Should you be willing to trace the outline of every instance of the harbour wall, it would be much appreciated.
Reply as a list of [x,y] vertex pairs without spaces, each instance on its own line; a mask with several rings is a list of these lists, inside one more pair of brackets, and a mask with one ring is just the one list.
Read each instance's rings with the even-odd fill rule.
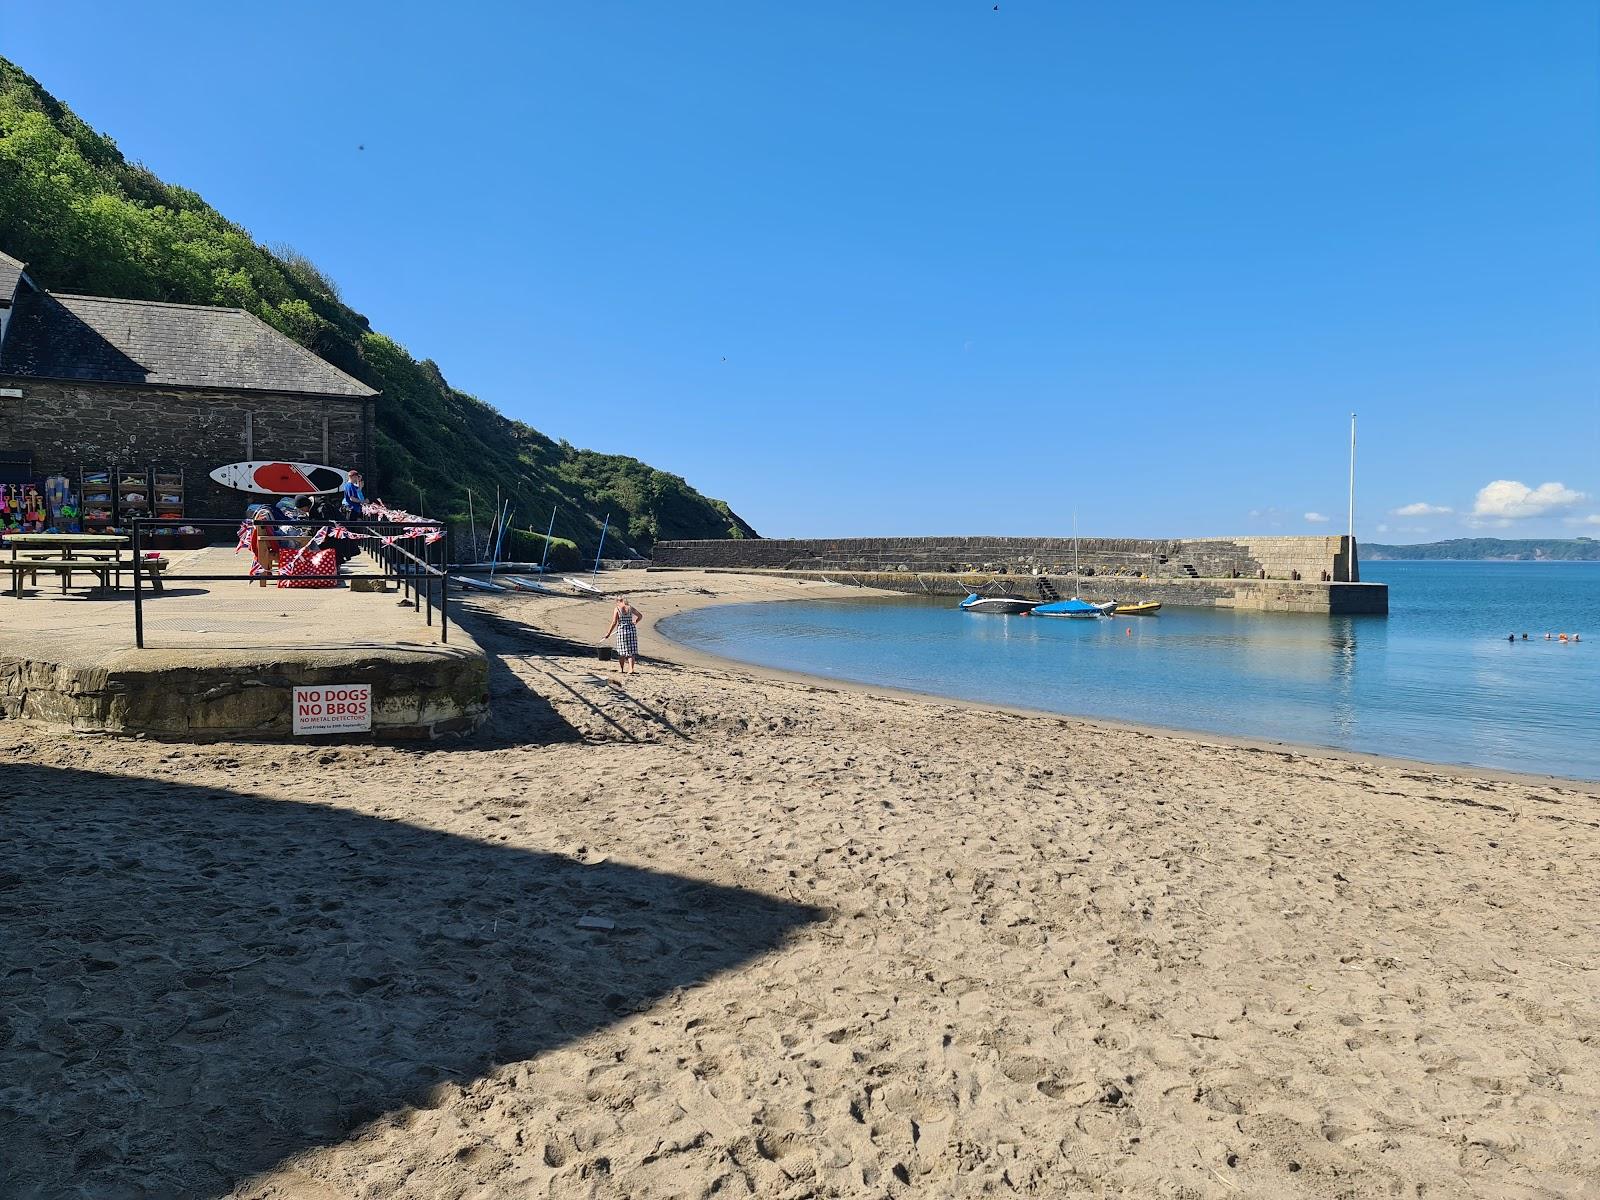
[[1082,580],[1074,577],[1072,538],[919,538],[763,539],[657,542],[654,553],[654,568],[768,572],[925,594],[964,595],[980,584],[1034,599],[1043,580],[1062,597],[1078,592],[1092,599],[1157,600],[1169,605],[1344,615],[1388,613],[1387,586],[1359,583],[1359,551],[1350,539],[1342,536],[1187,539],[1081,539],[1077,548]]
[[[1101,576],[1081,580],[1080,593],[1091,600],[1158,601],[1169,607],[1212,607],[1264,612],[1304,613],[1323,615],[1385,615],[1388,611],[1387,585],[1375,583],[1332,583],[1253,579],[1215,580],[1175,578],[1157,580]],[[775,570],[756,568],[702,568],[716,572],[759,574],[822,581],[922,595],[966,596],[978,580],[971,574],[915,572],[848,572]],[[1040,580],[1048,582],[1062,599],[1072,594],[1076,585],[1072,576],[1038,575],[1016,576],[994,575],[992,589],[1038,599]]]
[[[958,537],[910,537],[904,538],[786,539],[737,539],[657,542],[652,556],[656,567],[807,570],[1073,575],[1076,549],[1072,538]],[[1358,550],[1346,536],[1321,537],[1258,537],[1179,539],[1082,538],[1077,542],[1076,557],[1084,576],[1111,575],[1157,579],[1165,577],[1220,579],[1253,578],[1359,583]]]

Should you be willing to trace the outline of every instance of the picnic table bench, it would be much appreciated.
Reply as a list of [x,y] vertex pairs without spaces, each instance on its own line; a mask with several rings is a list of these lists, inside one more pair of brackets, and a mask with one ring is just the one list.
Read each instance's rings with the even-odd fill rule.
[[98,578],[102,587],[121,587],[121,573],[132,565],[123,555],[132,540],[125,535],[102,533],[11,533],[4,537],[10,551],[9,561],[0,562],[0,578],[7,571],[11,573],[12,592],[21,598],[20,581],[25,574],[37,587],[39,570],[53,573],[61,579],[63,592],[69,587],[75,570],[84,571]]
[[[61,558],[30,555],[0,563],[0,569],[11,574],[11,592],[20,599],[22,578],[27,575],[34,586],[38,586],[38,573],[42,571],[54,573],[62,579],[63,589],[71,586],[74,572],[83,572],[98,578],[100,587],[110,588],[113,574],[120,579],[121,572],[136,569],[133,561],[99,555],[68,558]],[[137,567],[148,579],[157,594],[163,591],[161,575],[171,564],[166,559],[147,559]]]

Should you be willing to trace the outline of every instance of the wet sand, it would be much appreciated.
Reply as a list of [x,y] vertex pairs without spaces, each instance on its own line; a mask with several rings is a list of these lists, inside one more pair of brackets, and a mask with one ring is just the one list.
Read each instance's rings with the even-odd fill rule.
[[[620,689],[592,652],[609,615],[602,602],[498,596],[479,602],[474,632],[493,655],[494,725],[467,746],[237,745],[186,747],[67,738],[0,723],[0,932],[0,1195],[331,1197],[1107,1195],[1176,1197],[1585,1196],[1600,1190],[1600,797],[1585,785],[1262,746],[853,690],[694,657],[643,629],[644,668]],[[730,576],[628,574],[622,582],[652,619],[694,604],[838,590]]]

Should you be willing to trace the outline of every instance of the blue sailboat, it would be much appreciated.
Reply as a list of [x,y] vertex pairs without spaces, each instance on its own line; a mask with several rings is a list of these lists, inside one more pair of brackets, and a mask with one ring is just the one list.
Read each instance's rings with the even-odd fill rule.
[[1077,597],[1073,597],[1065,600],[1037,605],[1032,610],[1032,614],[1038,616],[1085,618],[1095,618],[1108,615],[1115,603],[1095,604]]
[[[1032,610],[1033,615],[1039,616],[1090,619],[1110,615],[1115,606],[1115,602],[1093,603],[1075,595],[1071,598],[1037,605]],[[1080,582],[1078,555],[1077,514],[1074,510],[1073,520],[1074,532],[1074,579],[1075,591]]]

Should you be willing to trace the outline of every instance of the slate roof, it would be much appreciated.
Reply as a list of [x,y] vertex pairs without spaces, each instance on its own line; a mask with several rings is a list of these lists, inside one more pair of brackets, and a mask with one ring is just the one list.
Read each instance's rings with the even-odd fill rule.
[[18,297],[0,355],[0,374],[44,378],[368,398],[379,394],[244,310],[27,291]]
[[0,251],[0,304],[7,304],[11,302],[25,268],[26,264]]

